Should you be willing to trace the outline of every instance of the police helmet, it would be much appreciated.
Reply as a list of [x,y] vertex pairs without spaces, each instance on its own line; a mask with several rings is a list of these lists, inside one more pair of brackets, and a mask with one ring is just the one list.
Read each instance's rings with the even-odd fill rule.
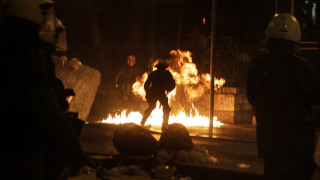
[[54,2],[51,0],[7,0],[3,2],[4,13],[10,16],[21,18],[38,24],[41,25],[45,22],[44,15],[44,11],[53,7]]
[[132,59],[134,62],[135,63],[136,63],[136,59],[134,55],[129,55],[127,58],[127,62],[129,65],[129,63]]
[[167,65],[166,61],[161,60],[154,66],[158,69],[167,69],[168,67],[168,63]]
[[278,13],[273,16],[269,22],[265,31],[266,37],[269,39],[283,39],[292,41],[297,42],[299,42],[301,37],[300,25],[296,18],[290,14],[286,13]]

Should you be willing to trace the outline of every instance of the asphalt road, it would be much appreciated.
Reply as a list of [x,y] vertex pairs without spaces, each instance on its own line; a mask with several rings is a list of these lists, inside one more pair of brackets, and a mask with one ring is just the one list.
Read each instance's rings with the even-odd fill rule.
[[[209,155],[218,159],[220,163],[214,163],[210,165],[195,164],[189,163],[182,163],[180,169],[184,169],[188,172],[190,167],[194,171],[199,171],[202,175],[206,172],[213,172],[217,175],[222,173],[222,176],[232,175],[237,176],[242,173],[250,174],[252,179],[263,179],[263,161],[258,158],[255,137],[255,127],[251,125],[226,125],[219,128],[214,128],[212,137],[208,137],[208,130],[205,128],[190,129],[189,132],[192,138],[194,145],[201,145],[208,149]],[[117,126],[113,124],[90,123],[85,125],[80,138],[83,149],[89,154],[99,154],[108,156],[119,155],[118,151],[113,147],[112,140],[113,132]],[[153,135],[157,140],[161,136],[160,132],[154,131]],[[251,178],[243,178],[247,180]]]

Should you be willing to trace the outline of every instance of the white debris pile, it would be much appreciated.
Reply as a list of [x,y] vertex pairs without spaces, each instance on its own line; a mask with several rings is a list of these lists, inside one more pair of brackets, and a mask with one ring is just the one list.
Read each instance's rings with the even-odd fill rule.
[[220,161],[216,158],[212,156],[209,155],[208,151],[205,147],[201,146],[194,146],[194,148],[188,151],[184,150],[180,150],[176,152],[163,149],[157,152],[156,154],[156,158],[158,162],[162,163],[166,163],[172,160],[176,162],[181,162],[200,163],[202,164],[207,163],[220,163]]
[[143,170],[142,170],[141,166],[137,165],[130,165],[126,166],[122,166],[111,168],[113,169],[106,170],[104,175],[107,176],[113,176],[130,175],[143,175],[147,176],[147,173]]
[[209,155],[208,151],[205,147],[201,146],[194,146],[194,148],[187,152],[188,151],[181,150],[176,153],[176,155],[175,160],[179,162],[183,162],[200,163],[220,163],[220,161],[216,158],[212,156]]

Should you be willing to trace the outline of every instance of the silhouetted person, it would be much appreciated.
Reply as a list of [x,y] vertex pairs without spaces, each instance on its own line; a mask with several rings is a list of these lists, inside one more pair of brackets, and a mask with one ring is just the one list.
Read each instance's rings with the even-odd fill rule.
[[298,44],[301,35],[299,22],[292,15],[284,13],[274,14],[265,31],[267,39],[266,46],[269,52],[253,61],[253,65],[249,72],[247,88],[247,95],[248,101],[254,106],[257,123],[257,140],[259,157],[264,158],[264,174],[268,179],[277,180],[293,180],[291,179],[306,180],[310,180],[315,168],[313,157],[315,146],[315,123],[312,114],[311,105],[320,103],[320,98],[319,75],[305,58],[301,57]]
[[158,99],[163,108],[163,116],[162,131],[164,131],[168,128],[168,124],[170,109],[168,102],[168,99],[167,94],[172,91],[175,87],[175,80],[174,80],[172,75],[169,70],[165,70],[168,68],[167,62],[161,61],[155,66],[158,69],[154,71],[149,74],[147,79],[144,85],[144,87],[146,94],[146,99],[148,103],[148,107],[144,113],[144,115],[141,121],[141,125],[144,125],[149,116],[154,109],[155,109]]
[[[54,64],[51,58],[51,53],[55,48],[53,44],[40,39],[39,32],[45,25],[51,25],[49,20],[52,14],[53,1],[49,0],[7,0],[3,10],[3,20],[0,32],[0,57],[2,64],[2,69],[0,75],[2,86],[0,89],[1,102],[1,114],[3,118],[1,125],[2,129],[0,132],[1,139],[0,160],[3,165],[0,174],[0,179],[42,180],[61,179],[65,179],[70,174],[70,169],[76,173],[85,161],[85,157],[80,145],[76,132],[67,116],[68,104],[65,97],[74,91],[66,91],[63,86],[62,82],[55,76]],[[46,35],[50,35],[51,31],[47,31]]]
[[132,92],[132,87],[135,82],[136,82],[136,78],[140,75],[140,71],[137,65],[136,64],[136,60],[135,56],[131,55],[130,54],[127,58],[127,63],[123,66],[121,68],[117,74],[116,73],[115,82],[116,87],[120,89],[121,95],[121,96],[125,101],[130,100],[133,95]]

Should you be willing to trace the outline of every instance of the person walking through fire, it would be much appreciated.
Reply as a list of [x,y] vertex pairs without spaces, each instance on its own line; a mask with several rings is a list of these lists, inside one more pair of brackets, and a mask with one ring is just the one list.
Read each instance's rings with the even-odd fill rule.
[[144,85],[144,89],[146,93],[146,99],[148,103],[148,108],[145,110],[144,115],[141,121],[141,125],[144,126],[145,123],[152,111],[155,109],[158,99],[163,108],[163,115],[162,132],[163,132],[168,129],[168,124],[170,109],[167,94],[172,91],[175,87],[176,84],[174,79],[172,75],[169,70],[165,70],[168,68],[168,64],[164,61],[160,61],[154,66],[158,69],[156,70],[151,72],[148,76],[147,80],[146,80]]
[[312,104],[320,104],[320,79],[318,73],[307,59],[301,56],[298,44],[301,37],[300,25],[296,18],[290,14],[284,13],[274,14],[265,31],[267,41],[266,45],[268,53],[254,60],[248,74],[247,89],[247,100],[254,106],[257,124],[256,131],[259,157],[264,158],[264,174],[268,179],[277,180],[290,180],[294,179],[303,180],[311,179],[313,173],[315,169],[315,163],[313,158],[315,147],[315,123],[312,114]]
[[124,101],[125,99],[126,103],[128,100],[132,100],[133,95],[134,96],[132,92],[132,87],[136,80],[139,76],[140,75],[140,71],[137,65],[136,64],[136,57],[132,55],[129,55],[127,58],[127,63],[123,66],[121,68],[118,72],[115,77],[115,86],[120,89],[120,94]]
[[1,82],[5,85],[0,90],[1,102],[1,115],[7,119],[2,121],[2,127],[11,129],[8,135],[8,131],[0,131],[1,140],[0,159],[1,163],[5,165],[0,169],[0,179],[14,179],[37,180],[44,179],[48,180],[65,179],[71,174],[75,175],[84,164],[86,158],[79,141],[76,131],[72,126],[70,117],[66,115],[68,108],[68,103],[65,96],[71,92],[65,90],[61,81],[55,76],[54,65],[50,56],[55,48],[53,44],[43,40],[39,36],[41,29],[46,31],[41,35],[54,35],[55,28],[45,26],[52,25],[53,10],[54,2],[51,0],[7,0],[1,9],[2,21],[0,32],[0,58],[4,67],[0,73]]

